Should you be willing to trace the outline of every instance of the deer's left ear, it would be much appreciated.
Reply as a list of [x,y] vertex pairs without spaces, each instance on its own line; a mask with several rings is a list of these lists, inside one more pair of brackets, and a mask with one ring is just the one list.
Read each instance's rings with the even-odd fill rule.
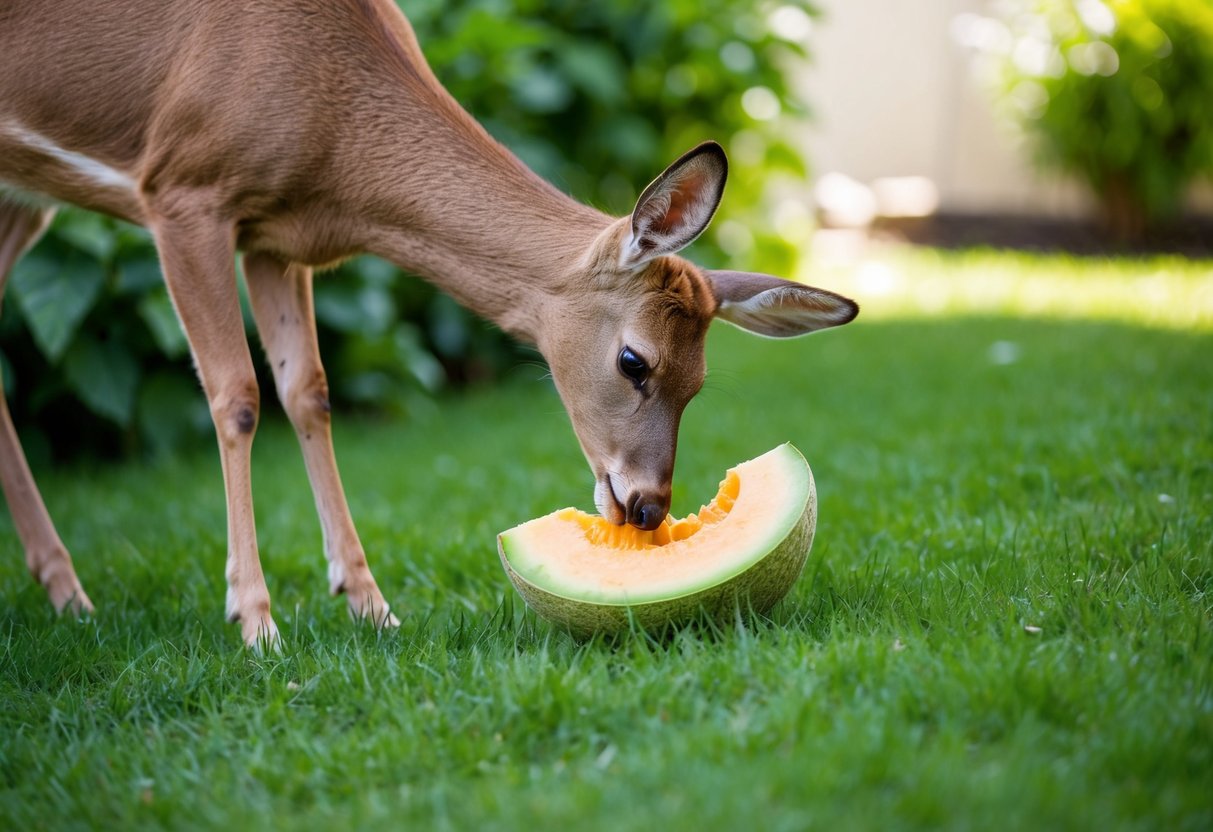
[[708,270],[704,272],[718,302],[717,317],[753,333],[769,337],[783,338],[804,335],[820,329],[846,324],[855,318],[859,311],[858,304],[847,298],[825,290],[763,274]]
[[645,189],[639,198],[631,216],[631,232],[620,253],[620,267],[626,270],[636,269],[655,257],[672,254],[691,243],[706,229],[721,199],[727,175],[727,160],[723,149],[718,143],[709,141],[690,150],[671,165]]

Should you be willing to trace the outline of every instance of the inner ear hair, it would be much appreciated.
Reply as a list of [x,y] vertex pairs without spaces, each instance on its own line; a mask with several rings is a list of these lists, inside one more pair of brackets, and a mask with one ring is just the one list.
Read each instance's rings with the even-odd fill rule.
[[635,267],[655,257],[674,253],[693,242],[708,226],[720,202],[727,176],[727,159],[721,146],[714,142],[706,142],[689,151],[672,164],[643,191],[631,216],[631,238],[622,256],[623,265]]

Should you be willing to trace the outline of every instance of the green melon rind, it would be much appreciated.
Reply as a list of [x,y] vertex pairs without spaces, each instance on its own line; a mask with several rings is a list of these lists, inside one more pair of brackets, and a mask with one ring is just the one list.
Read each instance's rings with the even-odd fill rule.
[[812,472],[805,462],[808,484],[805,506],[799,518],[782,541],[749,568],[718,583],[681,596],[627,605],[599,603],[563,597],[536,586],[518,574],[509,564],[500,534],[498,538],[499,556],[509,579],[528,605],[540,616],[565,629],[576,638],[589,638],[596,634],[615,634],[635,626],[647,630],[657,630],[667,625],[685,623],[700,613],[717,622],[731,620],[737,609],[765,613],[787,594],[803,571],[814,537],[817,515],[816,489]]
[[661,592],[633,589],[625,594],[615,591],[600,592],[589,587],[563,584],[548,574],[544,560],[552,553],[544,553],[537,558],[535,552],[518,539],[529,526],[547,521],[548,517],[535,519],[500,534],[499,545],[514,572],[523,580],[553,595],[580,603],[595,603],[607,605],[633,606],[656,601],[665,601],[715,586],[754,566],[787,538],[796,523],[808,497],[810,473],[805,457],[790,443],[785,442],[771,451],[737,466],[734,470],[743,470],[751,464],[770,458],[782,465],[787,479],[781,485],[780,493],[770,495],[770,500],[783,506],[777,523],[765,529],[756,529],[757,535],[735,541],[733,559],[687,583],[677,590]]

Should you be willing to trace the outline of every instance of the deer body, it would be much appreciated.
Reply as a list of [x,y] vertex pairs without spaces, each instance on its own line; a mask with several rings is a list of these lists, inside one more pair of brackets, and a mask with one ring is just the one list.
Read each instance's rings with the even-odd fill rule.
[[[648,188],[630,217],[613,218],[570,199],[529,170],[465,113],[431,74],[407,21],[389,0],[179,0],[121,0],[100,4],[73,0],[27,1],[0,7],[0,288],[15,261],[38,237],[57,202],[70,202],[148,227],[155,238],[168,287],[185,330],[215,422],[227,494],[229,618],[240,621],[246,642],[277,638],[254,534],[248,457],[261,404],[238,306],[234,256],[240,250],[253,310],[279,394],[299,437],[321,520],[333,592],[347,592],[353,613],[386,625],[396,622],[371,574],[349,514],[332,452],[326,379],[318,356],[311,296],[312,269],[358,253],[374,253],[427,278],[469,308],[541,349],[596,479],[595,502],[608,519],[653,528],[667,513],[678,420],[703,379],[703,339],[714,315],[770,336],[793,335],[851,320],[855,304],[829,293],[758,275],[704,272],[673,254],[705,228],[724,189],[725,160],[718,146],[709,143],[688,153]],[[57,608],[92,609],[25,464],[7,409],[0,404],[0,478],[31,567]]]

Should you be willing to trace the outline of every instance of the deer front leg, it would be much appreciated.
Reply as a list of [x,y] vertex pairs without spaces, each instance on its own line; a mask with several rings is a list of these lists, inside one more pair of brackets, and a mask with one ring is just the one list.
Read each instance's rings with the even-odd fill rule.
[[278,631],[270,612],[270,600],[257,550],[251,483],[251,448],[259,414],[259,392],[241,315],[234,264],[234,227],[217,221],[201,199],[192,194],[177,194],[172,202],[172,213],[153,212],[151,227],[156,240],[167,285],[186,334],[207,399],[217,435],[226,496],[228,538],[226,615],[229,621],[239,621],[245,644],[257,648],[277,645]]
[[399,622],[390,611],[369,568],[363,548],[352,521],[333,452],[327,381],[318,350],[313,302],[311,269],[297,264],[288,265],[271,256],[255,254],[244,257],[245,276],[254,315],[274,375],[277,392],[297,434],[320,519],[332,594],[346,593],[352,616],[369,619],[379,626],[399,626]]
[[[93,606],[78,580],[69,554],[54,526],[29,468],[4,398],[0,392],[0,481],[31,573],[46,589],[56,611],[61,613],[68,608],[76,615],[93,612]],[[11,269],[22,254],[40,236],[51,216],[51,211],[17,204],[0,199],[0,296],[5,286]]]

